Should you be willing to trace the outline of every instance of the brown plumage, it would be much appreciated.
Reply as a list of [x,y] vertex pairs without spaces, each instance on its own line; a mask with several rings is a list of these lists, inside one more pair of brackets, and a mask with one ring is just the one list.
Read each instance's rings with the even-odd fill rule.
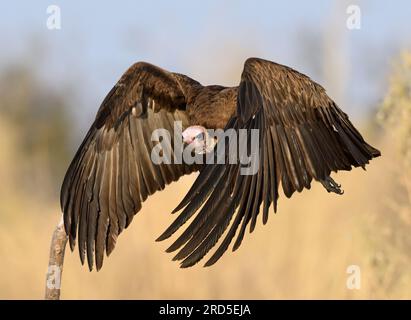
[[[188,267],[201,260],[217,242],[229,226],[228,234],[205,265],[214,264],[227,249],[237,232],[233,250],[237,249],[241,243],[247,226],[253,231],[262,205],[262,222],[267,223],[269,208],[272,203],[276,212],[280,183],[286,197],[310,187],[312,179],[321,182],[328,191],[341,193],[339,186],[329,177],[332,171],[349,170],[353,167],[364,167],[371,159],[380,155],[379,151],[367,144],[345,114],[326,94],[325,90],[306,76],[288,67],[257,58],[250,58],[245,63],[239,87],[205,86],[184,75],[170,72],[140,61],[129,68],[105,98],[91,127],[68,169],[61,189],[61,205],[66,229],[72,250],[77,237],[81,261],[87,259],[90,271],[95,263],[98,270],[102,267],[104,252],[109,255],[115,247],[117,237],[129,224],[147,197],[183,175],[200,170],[200,174],[186,196],[173,212],[182,211],[174,222],[157,240],[163,240],[169,237],[191,217],[195,216],[192,222],[167,251],[180,250],[174,258],[182,261],[181,266]],[[173,121],[182,121],[184,128],[197,124],[209,129],[260,129],[260,161],[257,173],[253,175],[240,175],[240,164],[212,165],[162,164],[157,166],[151,162],[150,153],[153,146],[151,135],[154,129],[164,128],[173,133]]]

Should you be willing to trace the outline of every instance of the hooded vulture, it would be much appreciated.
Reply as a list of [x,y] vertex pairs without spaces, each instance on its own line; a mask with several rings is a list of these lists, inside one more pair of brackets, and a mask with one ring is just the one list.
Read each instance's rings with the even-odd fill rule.
[[[77,240],[81,263],[87,260],[90,271],[96,265],[97,271],[102,267],[104,254],[109,255],[114,249],[118,235],[130,224],[135,214],[141,210],[142,204],[148,197],[184,175],[199,171],[198,176],[185,197],[172,212],[180,212],[176,219],[157,240],[167,239],[192,217],[191,223],[169,247],[166,252],[178,251],[173,260],[181,260],[181,267],[190,267],[199,261],[217,244],[224,233],[226,234],[204,266],[211,266],[221,257],[235,237],[233,251],[241,245],[247,226],[252,233],[260,213],[264,225],[267,221],[270,205],[276,213],[280,184],[286,197],[291,197],[295,191],[301,192],[304,188],[309,189],[313,180],[320,182],[328,192],[342,193],[340,186],[330,176],[331,172],[365,166],[372,158],[380,156],[380,152],[368,144],[350,121],[348,117],[326,93],[325,89],[306,76],[286,66],[258,58],[248,58],[245,63],[239,87],[205,86],[183,74],[173,73],[144,62],[135,63],[124,73],[102,102],[95,119],[73,159],[63,181],[60,199],[65,228],[72,251]],[[254,174],[241,174],[241,164],[228,162],[212,164],[163,163],[155,164],[149,155],[156,144],[152,139],[153,130],[161,128],[173,132],[175,121],[181,121],[184,130],[182,138],[186,144],[201,144],[208,129],[259,131],[257,152],[260,160]],[[175,136],[171,134],[168,142],[173,153]],[[250,147],[250,133],[244,137]],[[207,153],[214,152],[206,148]]]

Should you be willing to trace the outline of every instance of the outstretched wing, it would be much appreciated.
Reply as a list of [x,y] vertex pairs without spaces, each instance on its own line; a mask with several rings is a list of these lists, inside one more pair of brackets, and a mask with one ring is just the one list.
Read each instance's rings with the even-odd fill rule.
[[170,141],[165,142],[172,148],[173,140],[174,121],[181,121],[184,128],[189,124],[185,113],[186,101],[186,91],[190,90],[189,86],[198,83],[182,75],[173,74],[147,63],[139,62],[130,67],[112,89],[104,100],[91,127],[67,171],[61,190],[61,207],[64,214],[65,231],[69,236],[70,244],[72,251],[78,234],[78,246],[82,263],[84,263],[86,253],[90,270],[92,269],[95,257],[97,270],[101,268],[105,250],[108,256],[115,247],[117,236],[128,226],[146,198],[182,176],[198,169],[196,166],[169,164],[156,165],[151,161],[150,154],[154,144],[151,140],[152,131],[161,127],[170,131]]
[[309,189],[313,178],[320,181],[326,179],[332,171],[343,170],[351,170],[351,167],[363,167],[374,157],[380,156],[380,152],[367,144],[348,118],[326,94],[322,87],[305,76],[290,68],[260,59],[250,58],[245,63],[237,99],[237,115],[230,120],[225,129],[247,129],[247,144],[251,143],[251,129],[259,129],[259,165],[257,173],[253,175],[241,175],[240,164],[228,164],[228,153],[225,165],[206,165],[185,197],[175,211],[183,210],[170,227],[157,240],[162,240],[170,236],[184,223],[196,213],[194,220],[174,243],[169,247],[168,252],[180,249],[174,259],[182,260],[181,267],[188,267],[198,262],[216,243],[232,222],[231,226],[219,247],[207,262],[206,266],[214,264],[226,250],[239,229],[233,250],[239,248],[248,224],[253,232],[261,204],[264,203],[262,218],[264,225],[267,221],[269,207],[273,202],[275,212],[279,195],[278,189],[280,182],[286,196],[290,197],[296,191],[301,191],[305,188]]

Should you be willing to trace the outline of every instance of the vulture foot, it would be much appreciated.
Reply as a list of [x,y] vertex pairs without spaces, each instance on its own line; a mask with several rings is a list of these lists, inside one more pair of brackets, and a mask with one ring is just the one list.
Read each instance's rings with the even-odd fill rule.
[[337,194],[341,195],[345,192],[342,190],[341,189],[341,185],[337,183],[329,176],[325,179],[320,181],[324,187],[328,192],[333,192]]

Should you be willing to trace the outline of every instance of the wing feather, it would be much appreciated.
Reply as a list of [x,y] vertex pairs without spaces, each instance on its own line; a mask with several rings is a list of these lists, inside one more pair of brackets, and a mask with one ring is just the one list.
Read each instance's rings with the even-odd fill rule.
[[[312,179],[321,181],[329,176],[332,171],[349,170],[353,167],[364,167],[371,159],[380,155],[379,151],[367,144],[348,118],[326,94],[322,87],[307,77],[290,68],[261,59],[251,58],[246,61],[237,97],[237,112],[228,123],[225,129],[247,130],[247,143],[250,144],[252,128],[260,130],[259,168],[255,175],[241,175],[240,164],[213,165],[209,164],[204,167],[188,193],[173,212],[182,211],[171,226],[160,236],[159,240],[169,237],[190,218],[194,215],[194,219],[167,251],[174,251],[181,248],[174,259],[182,260],[181,267],[190,267],[203,258],[218,241],[227,228],[230,228],[220,245],[204,266],[209,266],[218,261],[227,249],[238,231],[237,238],[233,245],[233,252],[240,246],[245,234],[246,227],[250,224],[250,232],[254,231],[261,205],[264,201],[262,222],[267,223],[269,207],[272,203],[276,212],[279,195],[278,189],[280,182],[285,195],[290,198],[295,191],[301,192],[305,188],[309,189]],[[226,153],[226,164],[229,157]]]
[[[174,128],[174,121],[181,121],[185,127],[189,124],[185,109],[187,96],[199,83],[183,75],[173,74],[147,63],[137,63],[129,68],[105,98],[97,114],[94,122],[71,163],[64,179],[60,197],[66,232],[69,236],[71,249],[73,249],[77,235],[80,258],[83,264],[86,258],[91,271],[95,261],[97,270],[103,266],[104,254],[108,255],[114,250],[118,236],[131,222],[135,214],[141,209],[142,203],[149,196],[185,174],[198,170],[198,165],[174,164],[163,164],[157,165],[152,162],[150,155],[155,143],[151,139],[153,131],[160,128],[173,132]],[[172,150],[173,140],[165,141]]]

